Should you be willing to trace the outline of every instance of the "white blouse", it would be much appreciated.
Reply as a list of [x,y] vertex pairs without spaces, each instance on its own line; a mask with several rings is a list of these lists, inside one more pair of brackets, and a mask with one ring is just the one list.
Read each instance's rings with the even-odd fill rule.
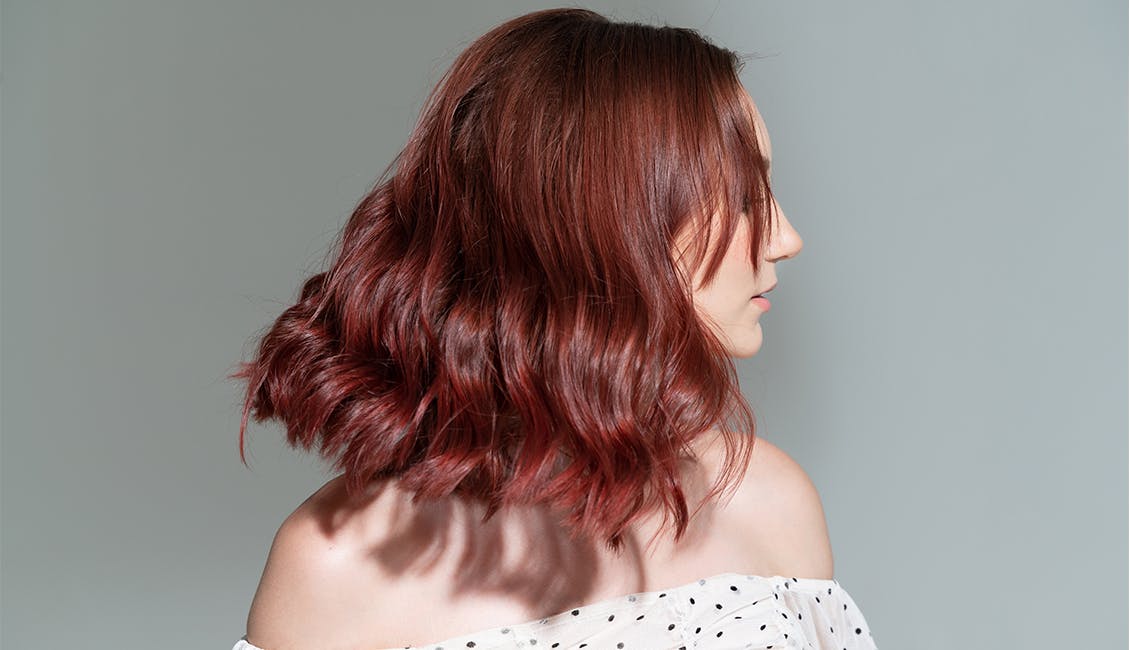
[[[516,649],[599,650],[777,649],[802,650],[878,650],[865,618],[846,590],[834,579],[795,578],[724,573],[665,590],[631,594],[589,604],[541,619],[480,631],[419,646],[403,646],[409,650],[512,650]],[[245,634],[231,650],[265,650],[247,642]]]

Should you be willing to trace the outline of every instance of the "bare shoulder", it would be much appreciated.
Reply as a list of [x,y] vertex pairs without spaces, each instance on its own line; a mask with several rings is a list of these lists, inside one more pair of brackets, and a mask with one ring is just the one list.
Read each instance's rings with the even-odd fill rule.
[[724,508],[731,532],[751,541],[750,547],[769,556],[777,574],[785,576],[830,579],[834,576],[834,560],[824,511],[818,490],[805,469],[786,453],[763,437],[757,437],[754,442],[754,450],[738,486]]
[[329,482],[297,508],[282,522],[273,539],[263,573],[250,608],[246,628],[248,642],[266,650],[313,650],[318,648],[367,649],[386,647],[379,637],[390,608],[382,599],[381,590],[372,588],[376,582],[373,576],[357,569],[365,564],[359,560],[357,545],[352,543],[353,525],[334,520],[335,512],[330,504],[341,485],[337,478]]

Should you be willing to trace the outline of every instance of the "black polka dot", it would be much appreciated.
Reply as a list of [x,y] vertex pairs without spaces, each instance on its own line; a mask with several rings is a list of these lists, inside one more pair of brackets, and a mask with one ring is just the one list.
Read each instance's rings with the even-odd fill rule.
[[715,607],[720,610],[724,607],[720,604],[716,603]]
[[858,634],[856,635],[861,634],[861,629],[859,628],[855,628],[855,633]]
[[695,601],[693,597],[692,596],[689,600],[690,604],[695,604]]
[[622,642],[618,642],[616,647],[619,648],[624,648],[624,644]]
[[722,630],[721,632],[720,630],[718,633],[717,631],[716,637],[721,637],[723,634]]
[[577,609],[575,609],[571,611],[571,613],[574,617],[575,616],[579,615],[579,610]]
[[675,625],[673,624],[669,624],[667,628],[668,631],[673,630],[675,627]]
[[636,618],[637,621],[643,619],[645,615],[641,615]]
[[614,620],[615,615],[613,614],[609,616],[607,620],[610,622],[613,620]]
[[475,647],[476,645],[477,644],[473,641],[469,641],[466,645],[468,647]]

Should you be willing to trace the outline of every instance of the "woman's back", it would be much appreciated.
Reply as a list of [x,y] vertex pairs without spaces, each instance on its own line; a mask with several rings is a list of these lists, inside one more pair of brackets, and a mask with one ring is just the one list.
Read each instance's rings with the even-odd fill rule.
[[[262,648],[342,647],[363,650],[412,646],[425,647],[470,634],[530,623],[586,606],[615,607],[631,595],[654,594],[679,587],[711,589],[719,579],[746,576],[798,578],[804,585],[821,587],[832,578],[832,555],[820,499],[803,469],[767,440],[758,439],[743,480],[731,499],[707,506],[692,520],[688,534],[677,544],[662,532],[647,546],[663,521],[657,513],[634,524],[622,557],[616,557],[601,544],[574,542],[550,513],[537,509],[502,511],[485,524],[478,520],[483,508],[462,500],[412,505],[409,495],[391,484],[361,500],[348,500],[340,478],[330,481],[291,515],[276,538],[247,622],[248,642]],[[701,464],[688,471],[691,496],[704,495],[723,456],[721,438],[703,435]]]

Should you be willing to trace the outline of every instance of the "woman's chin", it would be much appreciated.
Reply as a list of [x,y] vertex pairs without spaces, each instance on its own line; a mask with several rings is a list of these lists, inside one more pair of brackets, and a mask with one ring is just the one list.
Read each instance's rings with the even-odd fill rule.
[[761,348],[763,337],[760,323],[756,322],[752,329],[730,337],[730,356],[740,359],[750,358],[756,355]]

